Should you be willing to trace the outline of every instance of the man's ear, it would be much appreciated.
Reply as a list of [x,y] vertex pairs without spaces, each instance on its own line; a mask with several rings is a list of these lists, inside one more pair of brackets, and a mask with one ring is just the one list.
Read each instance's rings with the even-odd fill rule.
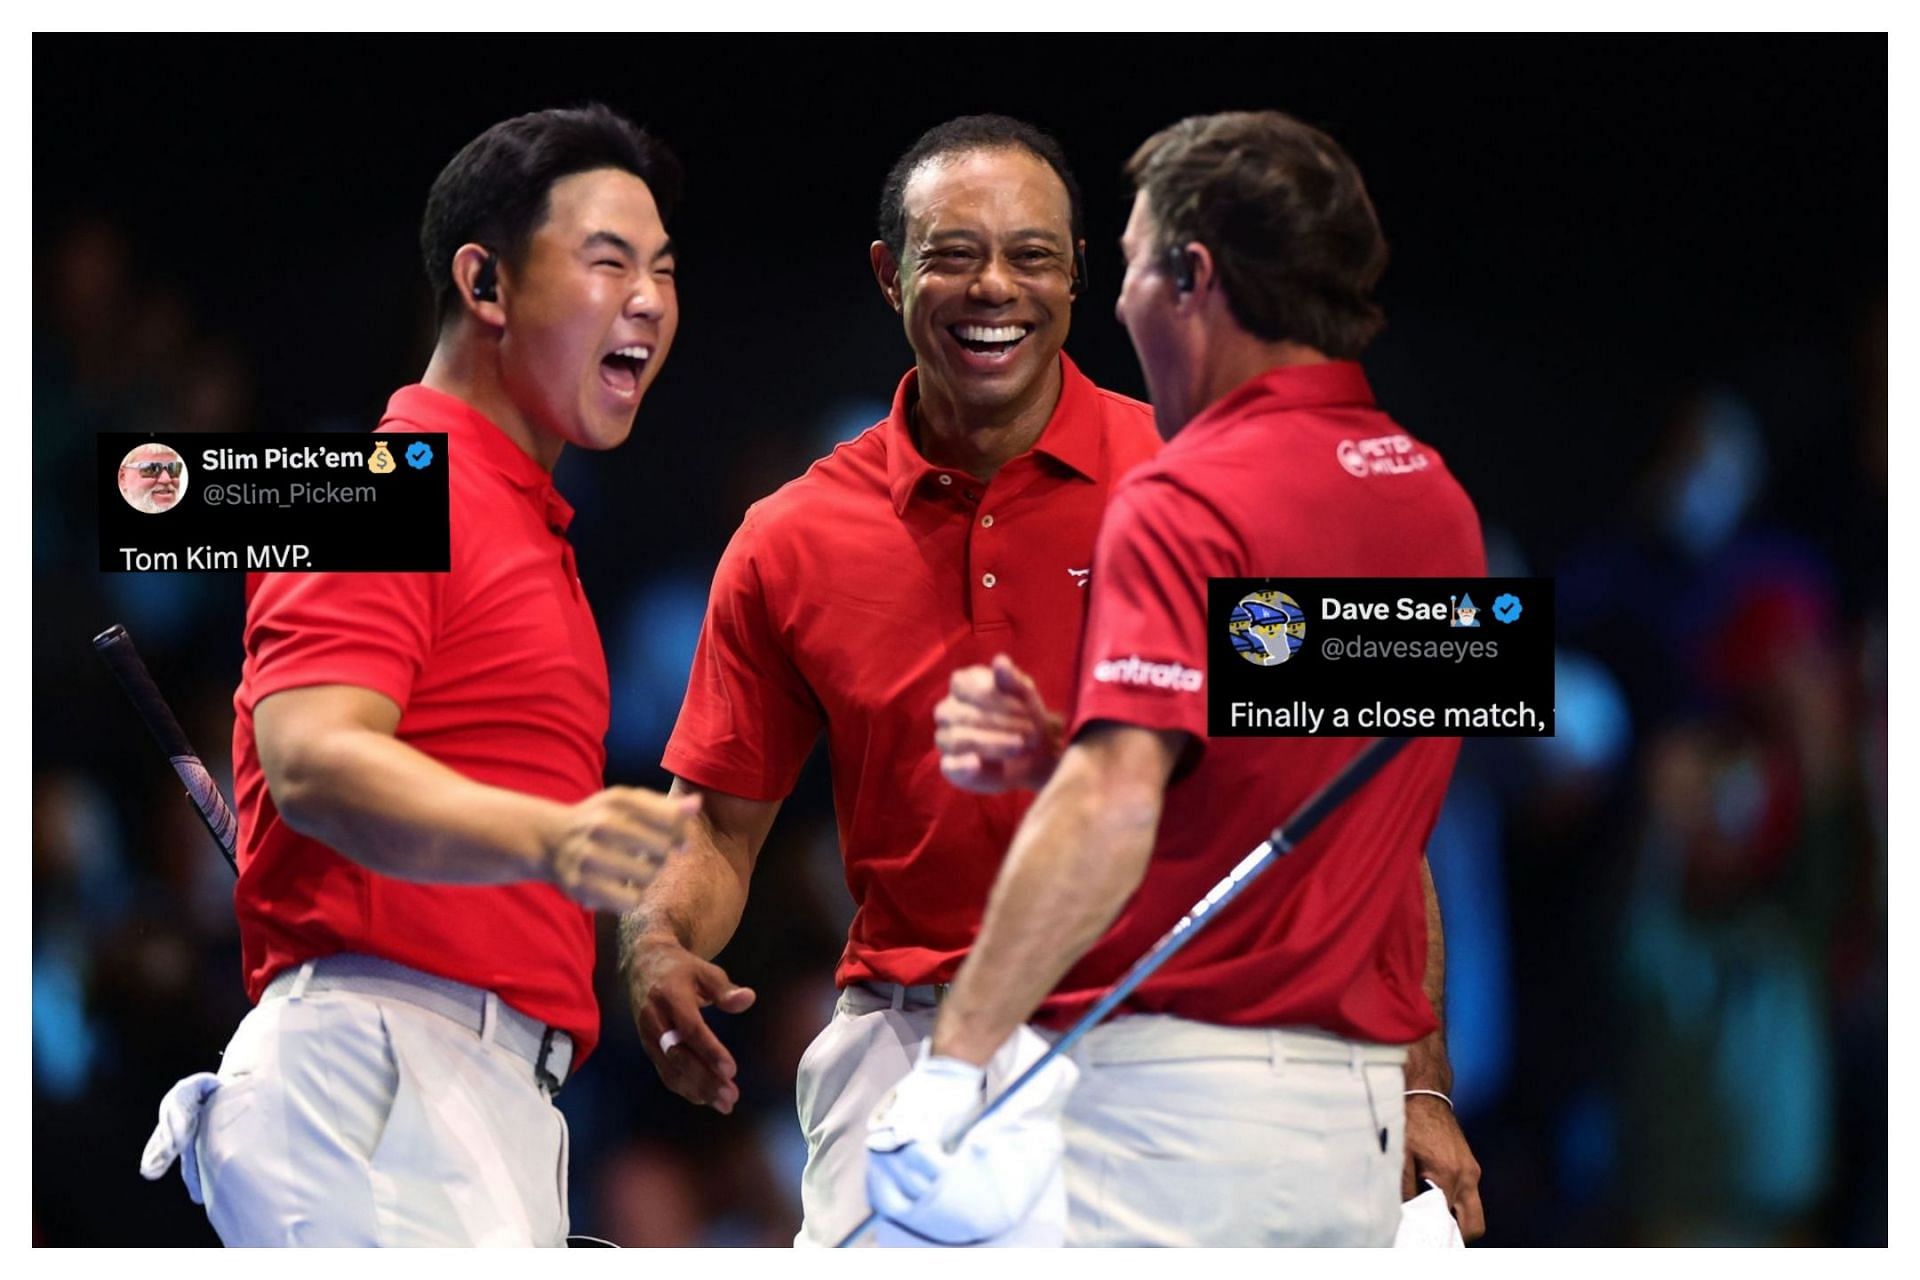
[[884,241],[875,240],[870,246],[870,262],[876,279],[889,305],[897,314],[903,309],[903,296],[899,273],[899,265],[893,253]]
[[499,299],[503,287],[497,254],[484,246],[470,242],[461,246],[455,253],[451,266],[453,278],[463,309],[483,324],[495,328],[504,327],[506,320],[504,309]]
[[1217,264],[1207,246],[1203,242],[1193,241],[1184,247],[1192,275],[1191,295],[1197,297],[1207,295],[1218,282]]

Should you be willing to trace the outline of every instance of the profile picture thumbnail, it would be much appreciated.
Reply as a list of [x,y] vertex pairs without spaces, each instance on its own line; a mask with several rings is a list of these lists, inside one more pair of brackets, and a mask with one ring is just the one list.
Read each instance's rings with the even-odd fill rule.
[[1290,595],[1276,590],[1250,592],[1240,600],[1229,616],[1228,628],[1234,651],[1247,662],[1264,667],[1282,665],[1298,653],[1304,641],[1306,624],[1304,612]]
[[150,443],[137,446],[122,458],[118,472],[118,485],[121,496],[134,510],[144,513],[160,513],[171,509],[183,502],[188,486],[188,474],[185,462],[177,451],[164,444]]

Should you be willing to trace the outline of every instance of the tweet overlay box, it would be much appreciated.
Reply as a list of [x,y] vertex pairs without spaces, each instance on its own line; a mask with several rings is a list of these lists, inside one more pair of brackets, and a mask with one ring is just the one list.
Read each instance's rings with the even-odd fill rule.
[[98,435],[99,568],[107,572],[382,571],[445,572],[449,567],[448,440],[444,433],[325,434],[250,433],[246,434]]
[[1209,581],[1208,715],[1210,737],[1410,736],[1535,737],[1554,733],[1553,583],[1543,578],[1215,579]]

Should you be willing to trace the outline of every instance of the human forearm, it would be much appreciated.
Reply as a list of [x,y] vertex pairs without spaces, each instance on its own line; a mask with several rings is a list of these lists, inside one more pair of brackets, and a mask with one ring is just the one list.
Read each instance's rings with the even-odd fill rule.
[[711,1005],[729,1013],[742,1013],[756,999],[753,990],[737,985],[713,959],[727,943],[740,922],[756,857],[780,805],[777,801],[755,801],[715,791],[702,791],[676,778],[670,793],[675,800],[698,798],[702,811],[688,826],[684,847],[621,921],[619,958],[642,1047],[668,1087],[688,1100],[728,1114],[739,1098],[736,1062],[700,1012]]
[[1410,1089],[1429,1089],[1450,1095],[1452,1086],[1452,1071],[1447,1048],[1445,1028],[1445,946],[1442,919],[1429,863],[1423,856],[1420,869],[1426,922],[1427,951],[1423,988],[1439,1025],[1427,1036],[1410,1046],[1406,1066],[1406,1087]]
[[682,852],[668,864],[650,887],[641,906],[621,916],[619,957],[623,966],[631,964],[634,951],[650,942],[668,942],[704,959],[711,959],[730,941],[744,910],[747,890],[723,855],[716,849],[710,832],[694,823]]
[[289,689],[262,698],[253,709],[254,740],[270,795],[287,825],[370,869],[402,879],[470,886],[544,880],[587,909],[622,910],[638,905],[642,887],[652,878],[699,803],[633,788],[608,787],[569,805],[473,781],[396,737],[401,707],[384,695],[355,685],[330,685]]
[[1087,755],[1071,751],[1027,816],[995,884],[981,933],[940,1012],[933,1052],[977,1063],[985,1063],[1107,928],[1142,881],[1150,857],[1161,808],[1162,783],[1118,782]]
[[[771,814],[753,824],[758,830],[737,830],[727,821],[732,809],[749,803],[721,797],[711,801],[688,826],[683,851],[666,865],[649,887],[641,907],[624,915],[620,926],[620,962],[629,967],[635,949],[649,939],[668,940],[703,959],[712,959],[730,940],[744,911],[753,864]],[[668,794],[677,797],[697,792],[677,779]]]
[[567,819],[568,805],[474,782],[387,733],[365,728],[337,728],[310,738],[300,749],[286,752],[269,775],[269,791],[283,820],[295,830],[380,873],[412,880],[454,884],[487,885],[548,878],[544,852],[556,843]]
[[1445,951],[1441,915],[1429,865],[1423,857],[1421,875],[1427,927],[1427,957],[1423,987],[1440,1025],[1430,1034],[1410,1047],[1405,1070],[1407,1094],[1405,1101],[1405,1159],[1402,1182],[1403,1199],[1412,1199],[1428,1181],[1441,1188],[1467,1242],[1479,1238],[1485,1230],[1484,1212],[1477,1187],[1481,1171],[1450,1104],[1453,1080],[1444,1033]]

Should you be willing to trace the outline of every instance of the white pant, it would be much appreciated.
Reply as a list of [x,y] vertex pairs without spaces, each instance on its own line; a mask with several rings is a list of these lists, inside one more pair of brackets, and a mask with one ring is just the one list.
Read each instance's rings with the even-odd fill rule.
[[568,1228],[566,1197],[568,1138],[565,1120],[534,1081],[529,1062],[445,1017],[402,1001],[338,989],[265,999],[243,1020],[229,1045],[195,1139],[205,1205],[213,1227],[228,1246],[564,1246]]
[[1083,1074],[1064,1111],[1070,1247],[1153,1246],[1183,1247],[1392,1246],[1402,1216],[1404,1048],[1356,1043],[1319,1032],[1230,1028],[1159,1015],[1122,1017],[1092,1030],[1070,1053]]
[[[932,1004],[895,1008],[885,998],[856,985],[842,991],[833,1019],[808,1047],[799,1064],[796,1091],[800,1123],[809,1147],[802,1185],[803,1225],[794,1245],[833,1247],[870,1212],[865,1187],[868,1121],[881,1099],[912,1070],[922,1043],[931,1037],[936,1010]],[[1067,1192],[1057,1174],[1038,1206],[1020,1226],[977,1247],[1057,1247],[1062,1244]],[[918,1243],[883,1219],[860,1244],[903,1245]],[[1010,1084],[1011,1074],[1001,1060],[1000,1054],[989,1064],[986,1081],[990,1095]]]

